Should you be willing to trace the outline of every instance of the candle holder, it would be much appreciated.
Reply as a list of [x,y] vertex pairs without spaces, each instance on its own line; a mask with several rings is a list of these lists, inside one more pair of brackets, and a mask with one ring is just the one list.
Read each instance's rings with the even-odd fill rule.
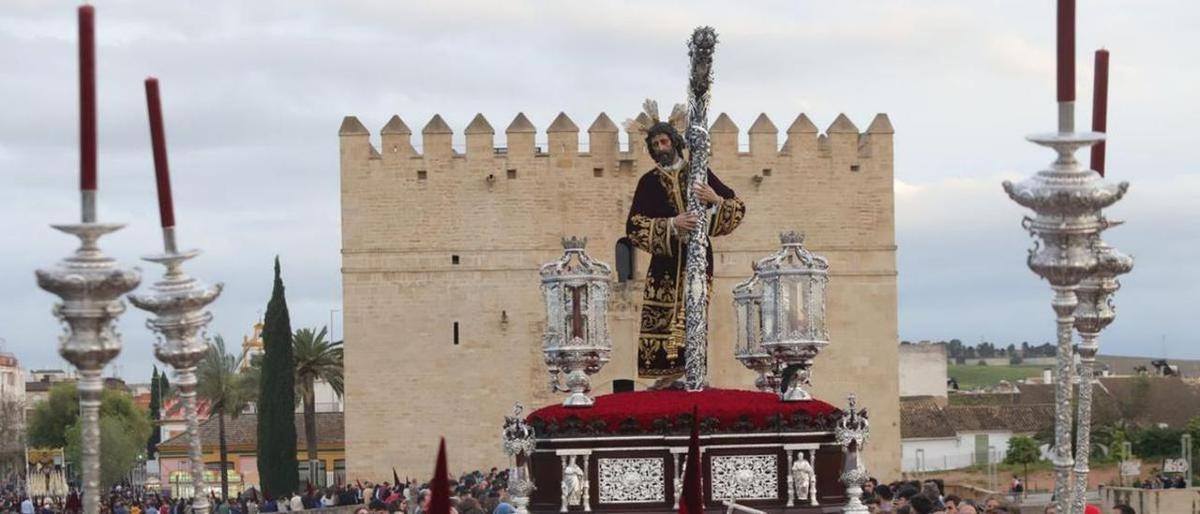
[[196,402],[196,368],[210,349],[203,332],[213,315],[204,309],[219,296],[223,288],[222,284],[206,285],[185,274],[182,269],[182,263],[199,255],[199,250],[177,252],[168,244],[168,252],[142,258],[147,261],[165,265],[166,271],[162,279],[154,284],[151,294],[132,294],[128,297],[134,306],[154,314],[146,326],[158,335],[154,350],[157,358],[175,370],[175,381],[183,407],[189,441],[189,456],[193,489],[193,513],[206,514],[210,511],[208,496],[205,492],[204,468]]
[[862,486],[869,478],[868,472],[862,461],[862,451],[869,434],[869,422],[865,409],[861,410],[857,409],[855,395],[851,393],[848,397],[848,408],[839,421],[834,431],[836,441],[843,446],[845,455],[845,463],[840,479],[846,486],[848,501],[842,513],[867,514],[870,510],[861,502]]
[[[1116,277],[1131,272],[1133,265],[1133,258],[1118,251],[1099,240],[1095,250],[1097,261],[1093,274],[1078,285],[1076,292],[1078,303],[1074,315],[1074,327],[1079,332],[1081,341],[1077,348],[1080,360],[1076,429],[1076,450],[1074,468],[1075,477],[1072,512],[1084,512],[1084,502],[1088,484],[1090,449],[1090,432],[1092,396],[1094,380],[1095,355],[1098,351],[1098,335],[1115,319],[1115,308],[1111,296],[1121,287]],[[1110,221],[1110,227],[1119,224]]]
[[83,506],[85,514],[98,514],[100,505],[100,441],[99,410],[103,385],[102,370],[122,349],[121,337],[114,324],[126,308],[120,297],[137,287],[141,280],[138,268],[123,268],[98,248],[97,242],[100,237],[120,230],[125,224],[82,223],[75,224],[51,225],[55,229],[80,238],[81,245],[74,253],[50,269],[40,269],[35,272],[38,286],[63,299],[53,307],[53,315],[65,325],[65,333],[60,339],[59,354],[79,371],[79,380],[77,385],[80,405]]
[[503,448],[510,458],[510,468],[507,488],[511,498],[516,514],[528,514],[527,506],[530,500],[530,495],[535,488],[530,467],[530,460],[536,446],[535,433],[533,427],[527,424],[521,416],[524,407],[519,402],[514,405],[513,415],[506,417],[503,433]]
[[1051,304],[1056,316],[1057,330],[1054,463],[1055,469],[1055,497],[1059,503],[1059,512],[1067,513],[1072,492],[1070,485],[1073,462],[1071,453],[1073,338],[1074,317],[1078,302],[1076,291],[1081,281],[1092,275],[1097,266],[1096,246],[1099,232],[1113,225],[1101,216],[1101,210],[1119,201],[1128,189],[1128,183],[1111,184],[1103,180],[1099,174],[1080,165],[1074,155],[1077,150],[1102,141],[1105,135],[1093,132],[1075,133],[1068,108],[1060,110],[1060,132],[1026,137],[1032,142],[1052,149],[1059,155],[1051,166],[1018,183],[1003,182],[1003,189],[1013,201],[1034,211],[1036,216],[1023,218],[1022,226],[1037,239],[1026,260],[1030,269],[1049,282],[1054,294]]

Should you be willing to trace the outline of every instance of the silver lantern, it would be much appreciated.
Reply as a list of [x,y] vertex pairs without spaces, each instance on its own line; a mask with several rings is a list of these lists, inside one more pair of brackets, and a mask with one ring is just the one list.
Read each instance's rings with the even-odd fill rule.
[[812,400],[811,394],[803,387],[810,384],[810,370],[813,360],[822,348],[829,344],[825,316],[825,293],[828,280],[828,260],[813,254],[803,247],[804,235],[792,231],[781,234],[781,251],[759,261],[756,266],[762,286],[762,347],[777,360],[778,366],[786,366],[781,378],[788,381],[780,395],[784,401]]
[[775,359],[762,347],[762,286],[756,271],[749,279],[736,285],[733,290],[733,300],[736,322],[736,333],[734,357],[748,369],[759,374],[754,384],[759,391],[778,391],[780,381],[776,372]]
[[[570,407],[585,407],[593,405],[594,400],[586,395],[590,390],[590,375],[595,374],[610,359],[611,343],[607,327],[607,304],[612,272],[608,265],[593,259],[585,253],[586,238],[571,237],[562,239],[564,256],[542,266],[540,273],[547,314],[547,322],[543,338],[543,352],[551,377],[552,391],[570,393],[562,405]],[[565,387],[559,382],[562,374],[566,374]]]

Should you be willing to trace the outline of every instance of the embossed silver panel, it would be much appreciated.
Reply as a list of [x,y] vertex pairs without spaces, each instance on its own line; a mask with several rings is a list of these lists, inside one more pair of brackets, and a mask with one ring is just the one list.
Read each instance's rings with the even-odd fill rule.
[[664,459],[657,457],[650,458],[598,458],[597,474],[599,482],[599,503],[608,504],[666,502],[666,497]]
[[725,500],[732,498],[739,500],[777,500],[779,483],[778,472],[778,457],[773,454],[758,455],[716,456],[711,457],[711,488],[714,501]]

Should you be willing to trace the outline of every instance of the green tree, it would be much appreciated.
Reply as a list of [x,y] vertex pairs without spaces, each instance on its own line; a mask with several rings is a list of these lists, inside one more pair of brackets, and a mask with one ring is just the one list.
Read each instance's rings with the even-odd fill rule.
[[275,497],[296,491],[298,478],[297,474],[295,416],[295,364],[292,348],[292,333],[278,257],[276,257],[274,270],[275,274],[273,290],[266,311],[262,336],[264,345],[259,392],[257,428],[257,461],[261,484],[264,494]]
[[210,406],[210,413],[217,415],[220,463],[221,497],[228,498],[228,456],[225,420],[226,416],[236,418],[257,398],[258,388],[258,369],[252,368],[239,374],[237,358],[227,353],[223,337],[218,335],[209,346],[207,353],[197,368],[197,397],[206,400]]
[[27,441],[31,447],[46,448],[61,448],[67,445],[66,434],[67,428],[75,424],[79,414],[79,406],[77,389],[73,383],[60,383],[51,387],[47,399],[35,404],[28,420],[27,429]]
[[[128,394],[122,391],[106,388],[102,394],[100,410],[100,429],[102,458],[100,479],[102,487],[107,488],[125,478],[139,457],[145,455],[145,445],[152,427],[148,413],[136,405]],[[80,433],[81,427],[77,415],[70,425],[64,426],[61,431],[68,459],[75,469],[80,469],[81,459]],[[56,389],[62,389],[60,395],[78,398],[78,393],[74,383],[52,387],[52,396]]]
[[318,332],[308,328],[298,330],[293,337],[293,350],[295,362],[295,378],[297,393],[303,403],[307,457],[309,462],[309,483],[317,484],[316,476],[319,471],[317,463],[318,454],[314,383],[319,380],[329,384],[338,396],[343,395],[343,353],[342,342],[330,342],[326,340],[327,329],[323,326]]
[[147,443],[146,454],[149,459],[157,454],[157,446],[161,441],[161,434],[158,425],[161,420],[162,394],[160,387],[161,383],[156,365],[152,373],[150,397],[149,409],[149,413],[153,426]]
[[1009,439],[1007,453],[1004,462],[1006,464],[1023,466],[1023,483],[1028,484],[1028,465],[1037,462],[1041,459],[1040,451],[1036,440],[1030,437],[1022,436],[1015,436]]

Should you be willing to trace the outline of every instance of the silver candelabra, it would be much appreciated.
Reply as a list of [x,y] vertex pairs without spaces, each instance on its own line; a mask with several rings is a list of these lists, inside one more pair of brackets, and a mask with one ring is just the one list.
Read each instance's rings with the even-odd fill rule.
[[[1081,283],[1093,276],[1099,268],[1099,233],[1114,224],[1102,217],[1101,210],[1119,201],[1128,189],[1128,183],[1110,184],[1096,172],[1082,166],[1073,155],[1078,149],[1103,141],[1104,134],[1074,131],[1073,102],[1060,102],[1059,107],[1059,132],[1029,136],[1030,141],[1053,149],[1059,155],[1050,167],[1016,184],[1005,180],[1002,186],[1011,199],[1035,212],[1035,217],[1025,217],[1022,224],[1036,239],[1026,262],[1035,273],[1048,281],[1054,293],[1051,305],[1056,315],[1057,327],[1056,382],[1055,403],[1056,407],[1054,452],[1055,480],[1054,492],[1060,514],[1070,514],[1076,492],[1071,486],[1073,460],[1071,455],[1073,336],[1079,299],[1077,295]],[[1080,351],[1094,357],[1095,350],[1093,346]],[[1090,415],[1090,404],[1085,408],[1081,408]]]
[[162,279],[154,284],[151,294],[129,294],[129,299],[136,307],[154,314],[147,322],[147,327],[160,336],[155,343],[155,355],[159,360],[175,369],[175,381],[183,407],[189,441],[189,456],[193,489],[193,513],[206,514],[211,510],[205,489],[203,460],[196,403],[196,368],[209,350],[204,331],[212,316],[205,308],[219,296],[223,288],[222,284],[207,285],[185,274],[182,269],[183,262],[199,255],[200,250],[176,251],[173,226],[163,229],[166,248],[164,254],[142,257],[147,261],[164,265],[166,270]]
[[1079,333],[1081,341],[1077,348],[1080,359],[1076,430],[1076,449],[1074,467],[1074,489],[1072,498],[1072,511],[1080,514],[1084,512],[1085,495],[1088,487],[1092,393],[1095,376],[1095,356],[1098,350],[1098,335],[1115,319],[1115,308],[1112,302],[1112,296],[1121,286],[1115,277],[1132,271],[1133,259],[1109,246],[1102,241],[1097,241],[1096,248],[1097,263],[1092,275],[1082,281],[1076,289],[1078,301],[1074,316],[1074,327]]
[[870,510],[861,502],[862,486],[869,478],[868,472],[862,461],[863,448],[869,435],[869,423],[865,410],[857,409],[855,394],[850,394],[848,398],[848,409],[839,420],[834,432],[836,441],[843,446],[845,454],[845,463],[840,479],[846,486],[848,502],[842,512],[850,514],[867,514]]
[[81,246],[51,269],[37,269],[36,276],[39,287],[60,297],[62,301],[54,305],[53,313],[65,326],[65,334],[60,338],[59,354],[79,371],[78,391],[80,404],[83,504],[84,514],[98,514],[102,495],[100,488],[100,440],[99,411],[103,386],[102,371],[107,364],[121,352],[122,343],[114,322],[126,310],[120,296],[137,287],[141,279],[139,269],[121,267],[97,247],[97,240],[102,236],[122,229],[124,224],[95,223],[94,198],[94,191],[84,191],[84,223],[51,226],[56,229],[80,238]]
[[506,417],[503,432],[503,448],[510,458],[510,469],[508,479],[508,490],[516,514],[528,514],[527,506],[530,500],[530,495],[535,488],[531,472],[530,461],[536,447],[535,430],[522,419],[523,406],[518,402],[514,407],[513,415]]

